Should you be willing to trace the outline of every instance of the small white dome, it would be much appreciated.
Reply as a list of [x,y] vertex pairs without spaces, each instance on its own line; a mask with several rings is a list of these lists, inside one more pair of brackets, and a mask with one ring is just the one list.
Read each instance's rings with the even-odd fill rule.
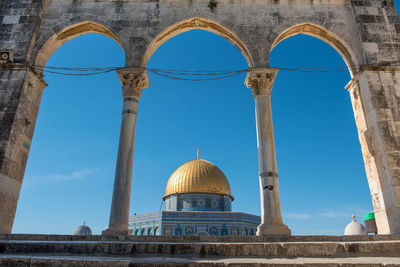
[[344,233],[344,235],[367,235],[367,232],[364,226],[356,221],[355,218],[354,214],[352,217],[353,218],[352,222],[349,223],[346,227]]
[[80,226],[74,231],[74,235],[92,235],[92,230],[91,232],[90,226],[89,228],[86,224]]

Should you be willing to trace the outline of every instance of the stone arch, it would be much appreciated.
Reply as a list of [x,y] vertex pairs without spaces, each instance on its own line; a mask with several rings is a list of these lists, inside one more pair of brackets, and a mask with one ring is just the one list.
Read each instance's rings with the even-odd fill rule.
[[196,236],[210,236],[210,234],[205,231],[200,231],[196,233]]
[[228,234],[228,229],[225,227],[224,226],[221,230],[221,236],[227,236]]
[[256,229],[252,228],[250,230],[250,235],[253,235],[251,236],[255,235],[256,231]]
[[190,30],[197,29],[205,30],[216,34],[224,38],[230,42],[236,47],[237,47],[247,61],[249,67],[254,67],[254,62],[250,52],[246,45],[229,29],[214,21],[210,20],[206,18],[197,17],[193,17],[179,22],[168,27],[154,38],[151,43],[147,47],[145,52],[143,55],[141,62],[141,67],[146,67],[148,61],[156,50],[164,43],[175,36],[179,34]]
[[54,52],[64,44],[69,41],[79,36],[89,33],[97,33],[106,36],[110,38],[119,44],[123,50],[125,50],[118,36],[105,26],[99,23],[91,21],[84,21],[66,27],[57,33],[53,34],[44,44],[40,49],[37,56],[35,61],[35,65],[40,66],[45,66],[48,60]]
[[232,227],[231,230],[231,235],[234,236],[238,236],[239,234],[239,228],[237,227]]
[[193,235],[193,229],[191,227],[187,227],[185,231],[185,235]]
[[182,228],[178,227],[175,229],[175,235],[180,236],[182,235]]
[[210,231],[210,234],[213,236],[217,236],[218,235],[218,231],[216,227],[212,227]]
[[314,23],[307,22],[303,23],[297,24],[288,28],[279,34],[275,39],[271,47],[271,52],[275,46],[285,39],[298,34],[304,34],[312,36],[317,38],[327,43],[331,46],[341,55],[349,69],[351,77],[352,77],[357,73],[359,64],[357,59],[353,51],[352,51],[347,43],[334,33],[323,27]]

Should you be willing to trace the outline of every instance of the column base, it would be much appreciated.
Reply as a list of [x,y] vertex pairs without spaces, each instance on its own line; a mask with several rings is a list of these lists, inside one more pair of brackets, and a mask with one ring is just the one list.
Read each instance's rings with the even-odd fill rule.
[[291,230],[285,224],[281,223],[271,223],[269,224],[262,224],[258,226],[256,235],[259,236],[269,236],[273,235],[278,236],[276,235],[283,236],[290,236],[291,234]]
[[105,236],[113,236],[128,235],[130,234],[130,230],[129,229],[113,228],[108,228],[103,231],[102,230],[102,235]]

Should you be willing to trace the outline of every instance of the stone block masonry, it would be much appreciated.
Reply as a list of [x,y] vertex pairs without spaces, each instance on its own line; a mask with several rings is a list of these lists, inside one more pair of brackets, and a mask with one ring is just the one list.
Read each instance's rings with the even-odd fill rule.
[[380,235],[400,233],[400,63],[400,21],[392,0],[221,0],[214,3],[197,0],[159,0],[155,1],[135,0],[117,1],[95,0],[1,0],[0,5],[0,51],[11,51],[14,56],[14,64],[0,68],[0,233],[11,233],[17,204],[42,93],[46,84],[40,71],[28,66],[37,65],[44,66],[51,55],[64,43],[78,36],[93,32],[108,36],[122,46],[125,52],[127,68],[120,73],[125,102],[116,177],[109,229],[104,234],[116,234],[127,233],[130,190],[124,190],[121,184],[129,185],[131,180],[134,140],[127,137],[135,134],[136,108],[142,88],[147,87],[150,82],[144,69],[151,55],[167,40],[183,32],[193,29],[206,30],[222,36],[238,48],[248,63],[250,82],[245,81],[255,95],[257,106],[257,124],[259,145],[260,189],[263,219],[259,234],[268,234],[268,225],[275,227],[280,234],[289,234],[290,230],[281,221],[278,175],[279,160],[275,154],[272,120],[268,119],[271,112],[266,96],[260,96],[259,88],[272,88],[274,78],[265,79],[258,85],[253,81],[277,70],[269,68],[269,53],[279,42],[291,36],[301,33],[316,37],[328,43],[340,53],[348,66],[352,79],[347,87],[351,98],[368,180]]

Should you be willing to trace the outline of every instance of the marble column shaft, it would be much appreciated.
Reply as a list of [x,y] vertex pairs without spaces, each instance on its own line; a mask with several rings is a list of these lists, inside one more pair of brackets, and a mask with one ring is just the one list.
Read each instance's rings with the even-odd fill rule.
[[114,184],[111,210],[110,215],[109,228],[103,231],[103,235],[125,235],[129,233],[128,227],[132,177],[135,134],[138,105],[142,89],[149,86],[147,74],[143,69],[120,69],[117,72],[122,84],[123,100],[123,106],[119,145]]
[[279,187],[275,147],[271,106],[271,94],[272,86],[279,69],[269,68],[262,69],[250,69],[246,78],[246,86],[252,89],[255,101],[256,124],[257,132],[257,141],[259,165],[260,192],[261,204],[261,223],[258,228],[257,235],[290,235],[291,232],[287,226],[282,223]]

